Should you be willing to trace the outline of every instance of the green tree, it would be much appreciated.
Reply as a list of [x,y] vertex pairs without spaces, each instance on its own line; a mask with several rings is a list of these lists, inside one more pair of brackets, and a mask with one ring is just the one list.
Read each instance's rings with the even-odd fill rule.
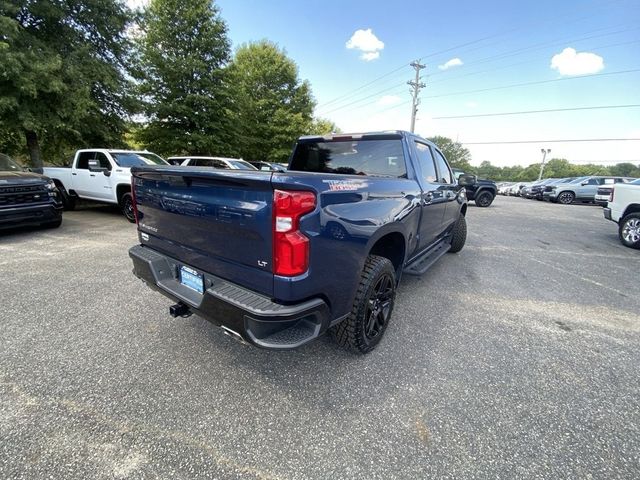
[[324,118],[314,118],[307,133],[314,135],[324,135],[334,133],[342,133],[342,130],[332,121],[328,119]]
[[120,144],[126,116],[133,107],[126,75],[129,47],[125,32],[131,20],[131,12],[124,3],[110,0],[77,0],[73,1],[31,0],[14,0],[10,2],[0,1],[0,126],[0,133],[11,136],[13,146],[17,147],[16,136],[22,137],[29,152],[32,167],[42,167],[41,143],[43,152],[49,156],[57,155],[68,145],[116,146]]
[[631,163],[626,162],[624,163],[619,163],[609,167],[609,172],[611,175],[631,177],[640,177],[640,166],[637,166]]
[[286,161],[290,153],[292,145],[298,136],[313,132],[312,115],[314,106],[309,83],[299,79],[297,65],[274,43],[264,40],[259,42],[242,45],[237,51],[229,69],[229,74],[236,110],[239,133],[236,137],[236,148],[243,158],[251,160],[264,160],[278,162]]
[[210,0],[152,0],[143,15],[143,29],[138,40],[140,56],[140,69],[137,73],[147,123],[137,131],[137,137],[144,144],[161,154],[203,154],[230,155],[234,153],[230,142],[235,135],[230,100],[226,86],[224,68],[230,58],[230,46],[226,24],[220,16],[218,7]]
[[458,168],[466,172],[470,173],[474,171],[473,167],[470,165],[471,157],[469,150],[464,147],[460,142],[453,141],[452,139],[442,136],[435,136],[428,139],[436,144],[453,168]]

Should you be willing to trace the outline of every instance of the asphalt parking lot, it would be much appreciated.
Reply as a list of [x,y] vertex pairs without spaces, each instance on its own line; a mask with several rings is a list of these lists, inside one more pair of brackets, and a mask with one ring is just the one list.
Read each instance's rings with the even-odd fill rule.
[[469,240],[461,254],[447,255],[421,278],[403,278],[392,323],[377,350],[366,356],[353,356],[325,338],[293,352],[271,352],[241,345],[201,318],[173,319],[168,315],[169,300],[153,292],[132,275],[127,249],[136,242],[135,227],[110,208],[90,207],[66,213],[60,230],[0,232],[0,277],[2,281],[2,327],[0,337],[0,478],[256,478],[260,479],[345,478],[640,478],[640,275],[640,252],[621,246],[614,223],[604,220],[600,207],[555,205],[500,196],[489,209],[468,208]]

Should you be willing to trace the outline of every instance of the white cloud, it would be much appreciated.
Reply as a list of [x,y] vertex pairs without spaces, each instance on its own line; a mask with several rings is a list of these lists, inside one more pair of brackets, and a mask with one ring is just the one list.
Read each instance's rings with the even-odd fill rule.
[[367,61],[371,61],[376,59],[379,58],[380,54],[380,52],[366,52],[362,54],[360,58],[363,60]]
[[356,30],[351,37],[346,43],[346,48],[359,50],[362,52],[361,59],[367,61],[376,60],[380,55],[380,51],[384,49],[384,43],[376,37],[370,28],[365,30],[363,29]]
[[569,76],[574,75],[583,75],[596,73],[604,69],[604,62],[602,57],[593,53],[587,52],[578,52],[572,48],[565,48],[562,52],[553,56],[551,60],[550,68],[557,70],[560,74]]
[[441,70],[446,70],[450,68],[463,65],[463,63],[461,59],[456,57],[449,60],[443,64],[437,67]]
[[395,95],[384,95],[377,101],[377,105],[382,106],[391,106],[399,103],[402,99],[399,97]]
[[474,101],[470,101],[465,103],[465,106],[469,108],[476,108],[478,105],[478,103]]

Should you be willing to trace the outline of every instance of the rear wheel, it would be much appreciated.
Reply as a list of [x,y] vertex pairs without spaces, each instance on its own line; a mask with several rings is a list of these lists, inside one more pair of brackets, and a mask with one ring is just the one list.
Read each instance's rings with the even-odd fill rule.
[[123,194],[120,201],[120,205],[123,213],[129,222],[134,223],[136,220],[134,210],[133,199],[132,194],[128,192]]
[[351,312],[345,320],[332,328],[331,333],[338,344],[358,353],[367,353],[374,349],[381,339],[387,327],[390,320],[394,304],[396,289],[395,269],[389,259],[382,257],[371,255],[367,258]]
[[492,192],[488,191],[484,190],[486,191],[481,191],[478,196],[476,196],[475,202],[478,207],[487,207],[491,205],[494,199],[494,196]]
[[557,201],[562,204],[572,204],[575,199],[575,194],[572,192],[568,191],[564,191],[559,194],[557,198]]
[[451,235],[451,247],[449,250],[450,253],[456,253],[460,251],[464,246],[466,242],[467,231],[466,220],[465,215],[460,215],[453,228]]
[[640,249],[640,213],[632,213],[623,218],[620,222],[619,227],[619,237],[622,244],[628,247],[636,249]]

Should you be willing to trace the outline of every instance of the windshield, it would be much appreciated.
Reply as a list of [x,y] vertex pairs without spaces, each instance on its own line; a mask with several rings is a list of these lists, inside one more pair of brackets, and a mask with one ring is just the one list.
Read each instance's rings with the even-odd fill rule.
[[125,152],[115,153],[111,153],[118,166],[128,168],[136,166],[155,165],[167,165],[167,162],[157,155],[149,153],[139,153]]
[[234,169],[251,170],[258,170],[257,168],[245,161],[241,160],[228,160],[228,162]]
[[567,183],[574,184],[579,183],[584,180],[590,177],[579,177]]
[[140,152],[136,154],[159,165],[164,165],[168,163],[168,162],[158,155],[155,154],[150,152]]
[[371,140],[363,139],[357,140],[323,141],[301,142],[296,147],[291,164],[290,170],[316,172],[357,175],[387,176],[400,178],[406,176],[406,170],[402,142],[398,139]]
[[640,178],[638,179],[637,179],[632,182],[629,183],[632,185],[640,185]]
[[9,157],[3,154],[0,154],[0,171],[23,171],[22,167],[19,165]]

